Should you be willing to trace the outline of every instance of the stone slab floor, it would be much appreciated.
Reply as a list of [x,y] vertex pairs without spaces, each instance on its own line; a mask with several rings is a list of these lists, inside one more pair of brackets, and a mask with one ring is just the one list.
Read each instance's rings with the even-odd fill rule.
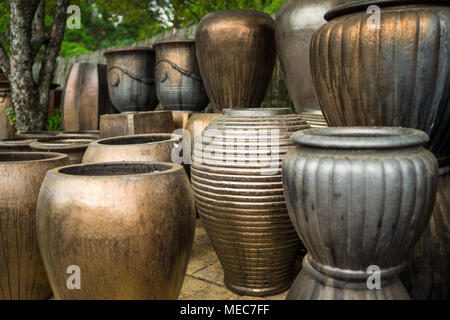
[[193,248],[184,283],[179,299],[182,300],[285,300],[287,292],[281,294],[276,296],[261,298],[242,296],[233,293],[226,288],[223,281],[223,270],[204,228],[200,220],[197,220],[196,233]]

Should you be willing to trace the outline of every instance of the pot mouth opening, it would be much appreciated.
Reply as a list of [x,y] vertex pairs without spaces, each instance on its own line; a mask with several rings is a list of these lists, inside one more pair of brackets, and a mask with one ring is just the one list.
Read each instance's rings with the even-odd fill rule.
[[14,139],[9,139],[1,140],[0,143],[2,145],[8,145],[29,144],[36,140],[35,139],[25,138],[12,138]]
[[322,148],[345,149],[383,149],[419,146],[426,144],[430,139],[427,134],[419,130],[408,128],[384,127],[331,127],[329,128],[316,128],[304,130],[294,133],[292,137],[293,142],[302,146]]
[[125,47],[108,50],[109,51],[104,52],[104,56],[107,57],[105,56],[111,55],[117,53],[123,53],[142,52],[147,52],[154,53],[154,51],[153,47],[145,47],[139,46],[133,47],[127,46],[129,47]]
[[242,108],[238,109],[224,109],[223,111],[223,115],[236,116],[243,116],[247,117],[260,116],[268,116],[283,115],[287,115],[292,114],[292,110],[289,108]]
[[169,134],[154,134],[150,135],[146,135],[140,136],[141,135],[131,136],[126,136],[109,138],[98,141],[98,144],[105,145],[132,145],[149,144],[174,140],[175,141],[181,139],[181,136],[177,136]]
[[155,50],[158,46],[162,45],[181,44],[188,44],[190,45],[195,44],[196,41],[191,39],[168,39],[164,40],[161,40],[154,43],[153,42],[153,47]]
[[37,144],[39,144],[43,146],[55,146],[62,147],[78,145],[83,145],[88,144],[96,140],[92,139],[94,138],[80,137],[57,137],[59,138],[37,140]]
[[113,163],[105,163],[82,165],[71,166],[59,169],[58,172],[63,174],[75,176],[95,177],[116,176],[142,175],[147,174],[153,174],[164,173],[176,169],[176,165],[168,163],[132,162],[117,162]]
[[35,152],[11,152],[9,153],[0,153],[0,163],[9,162],[28,162],[32,161],[51,160],[67,157],[65,154],[42,152],[43,153]]
[[324,19],[327,21],[329,21],[336,18],[350,13],[362,11],[367,11],[370,6],[387,7],[391,6],[404,5],[424,4],[429,5],[446,5],[445,1],[439,0],[426,0],[428,1],[420,0],[357,0],[342,4],[333,8],[326,12]]

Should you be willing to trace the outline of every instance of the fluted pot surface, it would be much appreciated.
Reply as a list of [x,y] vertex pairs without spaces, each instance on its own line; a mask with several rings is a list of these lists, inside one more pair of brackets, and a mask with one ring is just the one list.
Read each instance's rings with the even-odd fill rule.
[[[177,299],[182,286],[193,242],[195,227],[195,205],[187,176],[181,166],[167,163],[117,162],[113,163],[70,166],[49,171],[43,183],[37,204],[37,225],[39,245],[47,274],[56,299],[134,299],[138,300],[161,299]],[[67,285],[68,277],[66,270],[69,266],[76,266],[80,273],[80,290],[70,290]]]
[[156,90],[163,109],[168,110],[202,111],[209,103],[209,99],[203,84],[199,69],[197,60],[194,40],[165,40],[152,45],[156,53]]
[[[427,225],[435,202],[438,177],[438,166],[434,155],[421,146],[428,141],[428,135],[415,129],[397,128],[356,127],[352,128],[316,128],[293,134],[293,140],[297,147],[289,152],[283,163],[283,179],[289,215],[308,251],[303,263],[303,268],[290,291],[287,299],[409,299],[408,294],[398,278],[399,273],[403,270],[407,255],[417,241]],[[378,290],[369,290],[370,270],[374,266],[379,269],[380,281]]]
[[[397,126],[421,129],[430,135],[429,149],[443,162],[450,160],[450,78],[450,45],[449,36],[450,7],[448,2],[436,1],[399,1],[371,1],[357,2],[328,12],[326,18],[330,21],[313,36],[311,47],[311,68],[315,87],[321,107],[330,126]],[[374,7],[373,14],[368,15],[366,11],[370,5],[376,5],[381,11]]]
[[39,191],[47,171],[56,167],[68,165],[67,155],[54,153],[35,153],[27,152],[19,153],[1,152],[0,157],[1,194],[0,203],[0,245],[2,249],[0,255],[0,300],[12,300],[49,299],[52,293],[43,265],[39,251],[36,230],[36,205]]
[[262,12],[246,10],[227,10],[214,12],[205,16],[199,24],[196,36],[196,49],[200,70],[208,96],[215,108],[221,110],[227,108],[251,108],[260,107],[270,83],[276,60],[276,51],[274,21],[270,16]]
[[116,109],[121,112],[142,111],[150,111],[155,109],[158,104],[155,82],[155,53],[152,48],[140,47],[131,47],[107,51],[105,55],[107,62],[107,73],[108,89],[110,97]]
[[281,172],[281,160],[291,146],[290,137],[293,132],[308,128],[306,123],[289,109],[234,109],[227,110],[208,125],[202,135],[202,141],[196,141],[191,167],[192,183],[199,214],[224,270],[224,280],[227,287],[235,293],[253,296],[262,296],[273,295],[287,290],[298,271],[298,264],[302,247],[288,216],[282,187]]

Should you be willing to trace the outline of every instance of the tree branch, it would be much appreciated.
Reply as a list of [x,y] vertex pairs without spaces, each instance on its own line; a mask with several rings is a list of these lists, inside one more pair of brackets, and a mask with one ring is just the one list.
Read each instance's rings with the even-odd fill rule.
[[32,29],[32,37],[31,41],[32,51],[32,57],[35,57],[39,51],[42,45],[48,36],[45,29],[45,0],[41,0],[36,11],[34,18],[34,23]]

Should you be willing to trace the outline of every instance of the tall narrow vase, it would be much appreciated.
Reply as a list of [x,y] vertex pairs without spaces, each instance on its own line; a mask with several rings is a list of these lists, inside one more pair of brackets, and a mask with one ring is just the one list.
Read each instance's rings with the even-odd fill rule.
[[428,135],[415,129],[397,128],[356,127],[352,128],[327,128],[306,130],[293,135],[293,142],[298,146],[289,152],[283,163],[283,179],[289,215],[309,253],[303,261],[303,268],[289,292],[288,299],[409,299],[409,295],[399,279],[400,272],[404,269],[407,256],[427,226],[435,203],[438,178],[438,165],[435,157],[422,146],[428,142]]
[[290,139],[292,132],[308,128],[307,124],[289,109],[256,109],[234,109],[224,110],[223,114],[211,121],[203,133],[201,141],[196,141],[191,169],[192,185],[196,199],[197,209],[224,270],[224,282],[229,289],[236,293],[253,296],[263,296],[274,295],[288,289],[299,269],[299,260],[302,246],[289,219],[283,192],[281,173],[281,162],[285,154],[292,146]]
[[1,179],[0,200],[0,249],[0,300],[11,300],[50,299],[52,292],[44,268],[39,251],[36,230],[36,205],[40,188],[47,171],[56,167],[67,165],[68,158],[65,154],[51,153],[2,153],[0,155],[0,175]]

